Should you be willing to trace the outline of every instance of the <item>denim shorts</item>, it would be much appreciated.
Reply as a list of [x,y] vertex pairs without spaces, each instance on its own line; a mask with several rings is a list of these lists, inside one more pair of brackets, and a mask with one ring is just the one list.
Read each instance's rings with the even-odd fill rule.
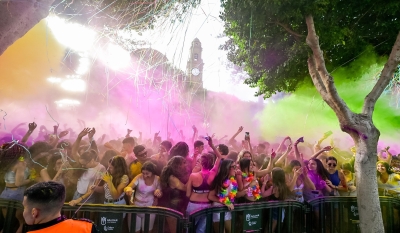
[[24,192],[26,188],[27,187],[24,186],[16,188],[11,188],[5,187],[4,191],[1,193],[0,198],[6,199],[19,201],[22,202],[24,197]]

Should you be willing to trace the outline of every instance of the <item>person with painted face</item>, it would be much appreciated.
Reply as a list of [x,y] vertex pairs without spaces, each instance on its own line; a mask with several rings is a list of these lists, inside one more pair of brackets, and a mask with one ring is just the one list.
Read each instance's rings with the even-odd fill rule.
[[326,181],[329,179],[329,173],[324,167],[322,163],[319,159],[314,158],[309,160],[308,165],[308,175],[310,179],[314,184],[316,190],[312,190],[306,186],[303,190],[303,193],[305,201],[307,201],[316,197],[320,197],[323,196],[328,195],[328,193],[332,192],[332,188],[328,185]]
[[[158,205],[158,198],[161,198],[162,195],[159,176],[155,175],[156,165],[150,161],[146,161],[141,168],[141,174],[137,175],[131,182],[124,190],[125,194],[130,198],[130,205],[133,205],[141,207],[154,206]],[[144,214],[136,214],[136,222],[135,231],[139,232],[144,230],[144,224],[145,218]],[[153,228],[155,218],[155,214],[150,214],[150,219],[149,228],[150,232]],[[128,221],[129,224],[132,221]]]

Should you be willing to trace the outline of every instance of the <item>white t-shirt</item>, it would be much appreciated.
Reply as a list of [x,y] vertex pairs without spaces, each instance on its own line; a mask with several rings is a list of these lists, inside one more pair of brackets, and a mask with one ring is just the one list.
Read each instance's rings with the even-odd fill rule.
[[80,194],[84,194],[86,193],[88,188],[90,185],[94,185],[94,183],[97,179],[101,179],[102,175],[104,174],[106,170],[104,166],[99,163],[98,165],[92,168],[88,168],[88,170],[83,173],[81,177],[78,179],[77,186],[77,190]]
[[135,205],[146,206],[150,206],[153,204],[154,200],[154,192],[156,189],[160,189],[160,184],[159,177],[155,176],[153,184],[149,186],[145,184],[142,174],[139,174],[135,179],[134,184],[136,188],[135,195]]

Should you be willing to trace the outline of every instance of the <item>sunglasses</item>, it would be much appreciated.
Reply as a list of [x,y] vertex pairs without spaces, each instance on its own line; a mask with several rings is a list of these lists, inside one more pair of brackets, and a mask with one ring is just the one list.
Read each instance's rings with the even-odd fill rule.
[[327,165],[330,167],[336,167],[338,165],[335,163],[328,163]]
[[138,154],[137,157],[146,157],[147,155],[147,151],[141,154]]

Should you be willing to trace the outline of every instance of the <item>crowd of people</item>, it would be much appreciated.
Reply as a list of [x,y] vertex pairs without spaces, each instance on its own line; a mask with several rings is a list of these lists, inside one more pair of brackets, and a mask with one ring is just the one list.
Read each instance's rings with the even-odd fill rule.
[[[302,137],[296,140],[286,137],[279,143],[269,143],[263,140],[255,144],[250,140],[250,135],[247,131],[243,140],[236,140],[237,136],[244,130],[241,126],[230,139],[226,137],[218,139],[214,136],[199,136],[197,128],[193,126],[193,136],[187,141],[176,141],[169,137],[163,141],[157,132],[152,140],[143,140],[141,132],[138,137],[131,137],[132,130],[128,130],[125,137],[105,142],[105,134],[95,141],[96,128],[84,128],[75,138],[65,139],[67,135],[72,133],[70,128],[60,131],[57,125],[52,132],[45,132],[45,127],[40,127],[40,131],[33,144],[30,138],[37,126],[34,122],[29,124],[25,135],[19,140],[1,135],[0,164],[1,193],[0,198],[23,201],[25,189],[35,183],[53,181],[63,184],[66,188],[66,202],[71,205],[95,203],[100,204],[133,205],[142,207],[153,206],[162,206],[186,213],[213,206],[227,206],[229,210],[234,209],[234,204],[264,201],[274,201],[295,200],[301,202],[324,196],[357,196],[357,183],[354,173],[354,160],[356,152],[354,147],[346,151],[335,147],[333,139],[328,146],[321,146],[332,133],[328,132],[314,144],[306,143]],[[377,161],[377,184],[381,195],[398,195],[400,191],[400,175],[393,172],[392,161],[397,156],[392,156],[388,147],[378,152]],[[136,222],[135,231],[139,232],[144,229],[144,214],[136,214]],[[195,218],[196,232],[205,232],[206,218]],[[225,232],[230,233],[232,217],[229,211],[225,214]],[[177,225],[176,219],[166,217],[169,232],[175,232]],[[24,222],[22,211],[17,210],[16,216],[20,225],[16,232],[21,233]],[[213,214],[213,220],[216,233],[221,214]],[[276,229],[278,213],[274,212],[272,218],[272,231]],[[152,230],[156,216],[152,214],[150,218],[150,230]],[[131,218],[129,214],[124,216]]]

